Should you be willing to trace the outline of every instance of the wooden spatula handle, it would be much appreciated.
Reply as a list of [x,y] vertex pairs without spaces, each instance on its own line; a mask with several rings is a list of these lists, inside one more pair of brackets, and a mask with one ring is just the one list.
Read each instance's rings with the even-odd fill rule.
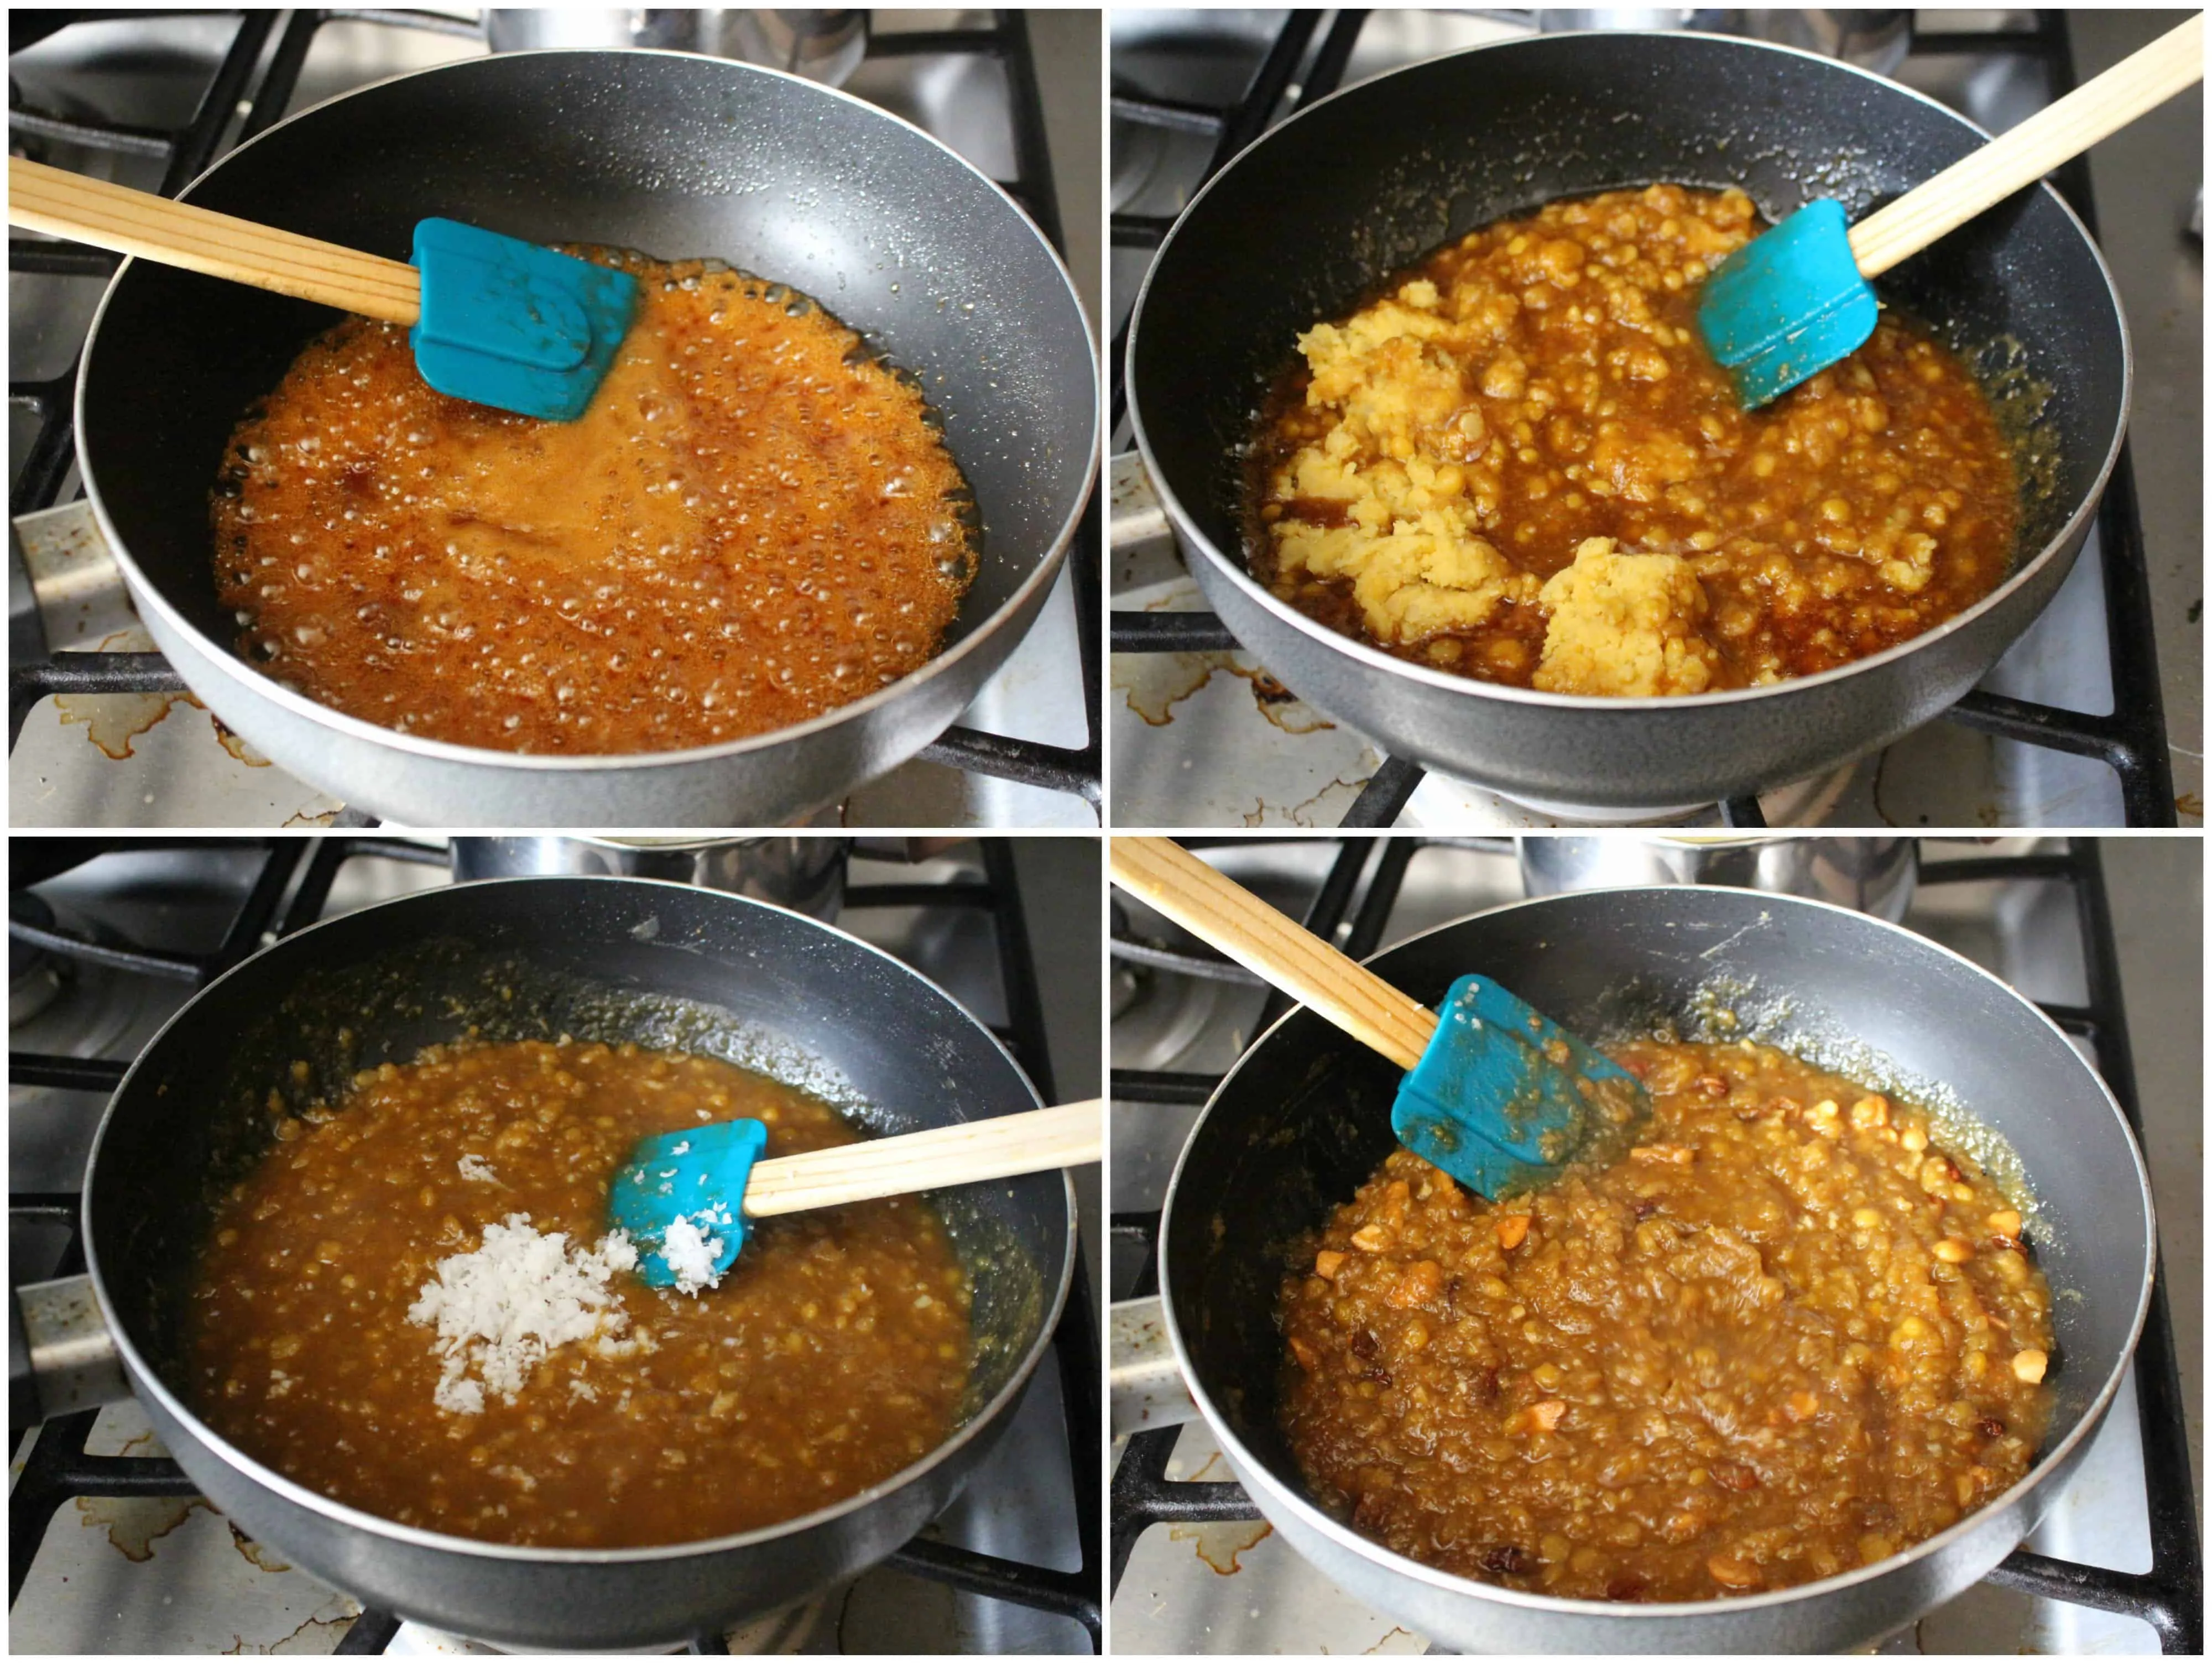
[[1097,1162],[1102,1158],[1102,1103],[1096,1099],[757,1162],[749,1175],[743,1205],[747,1217],[769,1217],[836,1205]]
[[420,313],[419,274],[412,266],[11,156],[9,166],[9,221],[13,225],[327,305],[401,325],[413,325]]
[[2203,78],[2203,16],[2198,14],[1853,227],[1848,239],[1861,274],[1871,280]]
[[1435,1030],[1437,1017],[1432,1012],[1168,839],[1116,835],[1110,840],[1112,877],[1123,889],[1407,1070],[1415,1066]]

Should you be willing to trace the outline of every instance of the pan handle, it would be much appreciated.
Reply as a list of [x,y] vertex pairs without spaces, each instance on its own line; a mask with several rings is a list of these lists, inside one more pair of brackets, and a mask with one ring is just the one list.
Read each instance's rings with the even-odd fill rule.
[[1115,1437],[1198,1419],[1199,1412],[1178,1367],[1168,1339],[1162,1302],[1158,1297],[1114,1303],[1110,1309],[1110,1354],[1109,1374],[1112,1433]]
[[88,1274],[15,1287],[10,1305],[10,1430],[131,1397],[114,1339],[101,1313]]

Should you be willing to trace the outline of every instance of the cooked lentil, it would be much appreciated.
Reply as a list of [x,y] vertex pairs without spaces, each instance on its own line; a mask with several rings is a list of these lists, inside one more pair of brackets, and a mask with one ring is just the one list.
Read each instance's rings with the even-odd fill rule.
[[465,1536],[523,1545],[617,1547],[698,1540],[771,1524],[850,1496],[922,1456],[951,1432],[970,1368],[969,1285],[932,1209],[918,1198],[891,1199],[757,1222],[721,1286],[687,1297],[618,1274],[611,1285],[627,1323],[616,1346],[571,1340],[542,1358],[511,1403],[493,1390],[472,1415],[439,1407],[442,1351],[437,1335],[407,1315],[443,1258],[478,1247],[487,1227],[526,1212],[534,1228],[586,1245],[602,1238],[611,1179],[638,1138],[742,1115],[768,1122],[769,1157],[855,1141],[858,1135],[821,1102],[714,1059],[565,1042],[432,1048],[415,1063],[368,1072],[337,1108],[279,1123],[279,1142],[220,1209],[196,1280],[190,1345],[192,1398],[213,1430],[306,1486],[390,1520]]
[[1859,351],[1761,410],[1743,411],[1695,327],[1698,286],[1711,267],[1762,228],[1743,192],[1660,185],[1555,203],[1474,232],[1395,281],[1382,298],[1310,331],[1263,409],[1248,477],[1246,544],[1254,573],[1301,610],[1410,660],[1485,680],[1587,695],[1676,695],[1768,683],[1837,667],[1905,641],[1981,598],[2000,581],[2013,555],[2019,511],[2014,466],[1988,402],[1959,360],[1918,324],[1890,309]]
[[1282,1285],[1283,1426],[1316,1497],[1390,1549],[1461,1575],[1560,1596],[1630,1600],[1695,1600],[1801,1583],[1880,1560],[1949,1526],[2021,1479],[2046,1426],[2051,1292],[2021,1237],[2021,1216],[1968,1157],[1937,1148],[1925,1113],[1764,1046],[1636,1042],[1608,1049],[1650,1087],[1653,1118],[1626,1157],[1571,1166],[1552,1187],[1498,1202],[1474,1196],[1410,1152],[1398,1150],[1304,1250]]
[[235,430],[210,504],[218,592],[240,624],[239,654],[310,698],[367,720],[452,742],[516,751],[614,755],[701,745],[788,726],[876,691],[933,659],[975,571],[963,479],[915,387],[860,353],[861,339],[824,312],[769,282],[696,261],[670,264],[605,250],[574,251],[639,275],[641,311],[588,410],[574,422],[545,422],[438,394],[420,380],[403,329],[359,319],[342,324],[307,347],[273,394]]

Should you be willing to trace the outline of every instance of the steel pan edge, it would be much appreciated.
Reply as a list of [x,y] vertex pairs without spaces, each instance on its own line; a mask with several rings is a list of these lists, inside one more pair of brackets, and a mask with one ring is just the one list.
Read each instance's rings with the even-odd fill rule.
[[[1248,1063],[1305,1007],[1293,1006],[1248,1044],[1206,1102],[1179,1152],[1164,1197],[1157,1262],[1164,1327],[1185,1385],[1233,1473],[1270,1525],[1319,1570],[1378,1611],[1454,1650],[1480,1654],[1802,1654],[1862,1649],[1974,1585],[2022,1543],[2080,1465],[2128,1374],[2150,1309],[2159,1256],[2155,1207],[2140,1145],[2100,1072],[2081,1059],[2124,1140],[2137,1180],[2146,1251],[2136,1304],[2117,1362],[2064,1440],[1999,1498],[1949,1527],[1873,1565],[1782,1589],[1698,1603],[1620,1603],[1550,1597],[1462,1577],[1400,1555],[1336,1521],[1252,1454],[1207,1390],[1184,1337],[1170,1260],[1173,1218],[1187,1168],[1208,1120]],[[1825,901],[1715,884],[1578,890],[1498,904],[1419,931],[1362,960],[1370,966],[1411,944],[1480,919],[1524,908],[1556,908],[1610,896],[1734,894],[1785,908],[1837,914],[1907,938],[1917,948],[1953,962],[2002,990],[2072,1051],[2063,1030],[2026,996],[1972,960],[1908,927]]]
[[[945,1509],[1009,1425],[1052,1342],[1076,1272],[1079,1247],[1074,1182],[1062,1172],[1060,1269],[1033,1339],[994,1400],[910,1468],[813,1514],[723,1540],[610,1550],[534,1548],[453,1536],[389,1521],[317,1493],[233,1448],[207,1430],[146,1362],[110,1297],[92,1225],[101,1151],[139,1070],[212,991],[252,969],[274,947],[264,949],[198,990],[144,1045],[100,1115],[87,1168],[85,1256],[95,1297],[135,1398],[171,1454],[216,1506],[295,1564],[371,1606],[511,1650],[647,1649],[786,1608],[888,1557]],[[998,1051],[1031,1102],[1042,1103],[1032,1084],[1000,1039],[925,974],[849,932],[775,903],[660,879],[527,877],[472,881],[470,891],[582,884],[649,887],[783,915],[878,958],[922,987]],[[418,891],[317,922],[274,946],[303,942],[319,930],[392,908],[418,908],[438,891]],[[595,1573],[626,1584],[614,1595]]]

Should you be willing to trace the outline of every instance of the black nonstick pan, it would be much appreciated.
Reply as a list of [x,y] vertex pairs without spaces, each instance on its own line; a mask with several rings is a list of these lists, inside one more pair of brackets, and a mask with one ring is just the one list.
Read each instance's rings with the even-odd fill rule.
[[787,285],[821,303],[918,381],[974,494],[981,528],[978,572],[937,659],[870,696],[783,731],[683,751],[601,756],[530,756],[428,740],[331,710],[265,677],[232,653],[238,627],[215,591],[207,507],[228,435],[248,407],[273,389],[305,342],[339,319],[333,310],[139,260],[125,264],[104,298],[86,347],[76,403],[79,459],[90,501],[150,632],[195,695],[267,756],[358,807],[422,825],[641,827],[781,824],[842,797],[935,739],[1018,644],[1049,592],[1096,472],[1097,355],[1067,275],[1037,229],[1005,193],[945,146],[874,106],[802,79],[728,60],[665,52],[556,51],[494,55],[380,82],[296,114],[227,156],[183,193],[192,203],[390,258],[405,258],[416,221],[439,215],[538,242],[599,243],[670,259],[711,258]]
[[2080,1461],[2119,1387],[2148,1308],[2157,1246],[2148,1178],[2129,1126],[2103,1084],[2049,1017],[1987,972],[1908,930],[1821,902],[1717,887],[1668,887],[1579,893],[1510,905],[1416,936],[1367,962],[1389,981],[1430,1005],[1462,974],[1493,975],[1573,1030],[1599,1039],[1672,1021],[1692,1035],[1721,1009],[1738,1025],[1712,1037],[1765,1039],[1885,1090],[1968,1114],[2003,1137],[2018,1155],[2036,1205],[2026,1230],[2054,1296],[2053,1416],[2036,1463],[2018,1485],[1944,1532],[1871,1565],[1798,1587],[1709,1601],[1668,1604],[1561,1600],[1453,1576],[1395,1554],[1327,1512],[1309,1496],[1277,1424],[1276,1389],[1285,1345],[1274,1311],[1289,1250],[1371,1174],[1393,1145],[1389,1114],[1398,1070],[1307,1011],[1293,1011],[1256,1042],[1218,1088],[1187,1144],[1168,1193],[1160,1253],[1165,1325],[1190,1392],[1255,1502],[1297,1551],[1347,1591],[1448,1649],[1505,1653],[1813,1653],[1856,1649],[1890,1633],[1975,1582],[2021,1542]]
[[2047,185],[2024,191],[1888,274],[1882,287],[1960,349],[1996,402],[2022,463],[2021,529],[2012,571],[1992,595],[1918,637],[1846,667],[1770,686],[1682,697],[1613,699],[1553,694],[1474,681],[1394,657],[1302,614],[1249,576],[1239,546],[1243,457],[1261,395],[1301,331],[1357,304],[1388,274],[1469,229],[1553,199],[1660,181],[1744,188],[1771,220],[1820,197],[1838,198],[1854,219],[1938,172],[1984,140],[1978,129],[1922,94],[1850,66],[1782,47],[1697,33],[1599,33],[1529,37],[1450,55],[1370,80],[1306,109],[1241,154],[1194,200],[1163,245],[1132,314],[1127,376],[1135,440],[1200,587],[1237,638],[1297,694],[1406,758],[1560,810],[1662,811],[1778,787],[1879,748],[1938,715],[1984,675],[2055,594],[2080,550],[2122,441],[2131,380],[2127,331],[2106,269],[2081,222]]
[[934,1198],[975,1288],[975,1368],[961,1423],[943,1444],[879,1485],[796,1520],[732,1537],[650,1548],[544,1551],[476,1541],[388,1522],[308,1491],[231,1446],[200,1422],[183,1389],[179,1315],[213,1205],[270,1140],[268,1096],[338,1097],[351,1072],[476,1029],[492,1040],[571,1035],[714,1054],[807,1088],[877,1133],[915,1130],[1036,1108],[1037,1094],[990,1031],[921,975],[859,940],[799,914],[718,891],[631,878],[548,878],[491,881],[429,891],[345,915],[287,938],[205,988],[155,1038],[113,1096],[96,1138],[83,1196],[89,1297],[97,1305],[78,1336],[80,1366],[106,1343],[161,1438],[206,1495],[258,1540],[363,1603],[513,1650],[602,1650],[678,1643],[787,1606],[889,1555],[942,1510],[1007,1421],[1051,1335],[1074,1266],[1073,1188],[1059,1172],[958,1187]]

